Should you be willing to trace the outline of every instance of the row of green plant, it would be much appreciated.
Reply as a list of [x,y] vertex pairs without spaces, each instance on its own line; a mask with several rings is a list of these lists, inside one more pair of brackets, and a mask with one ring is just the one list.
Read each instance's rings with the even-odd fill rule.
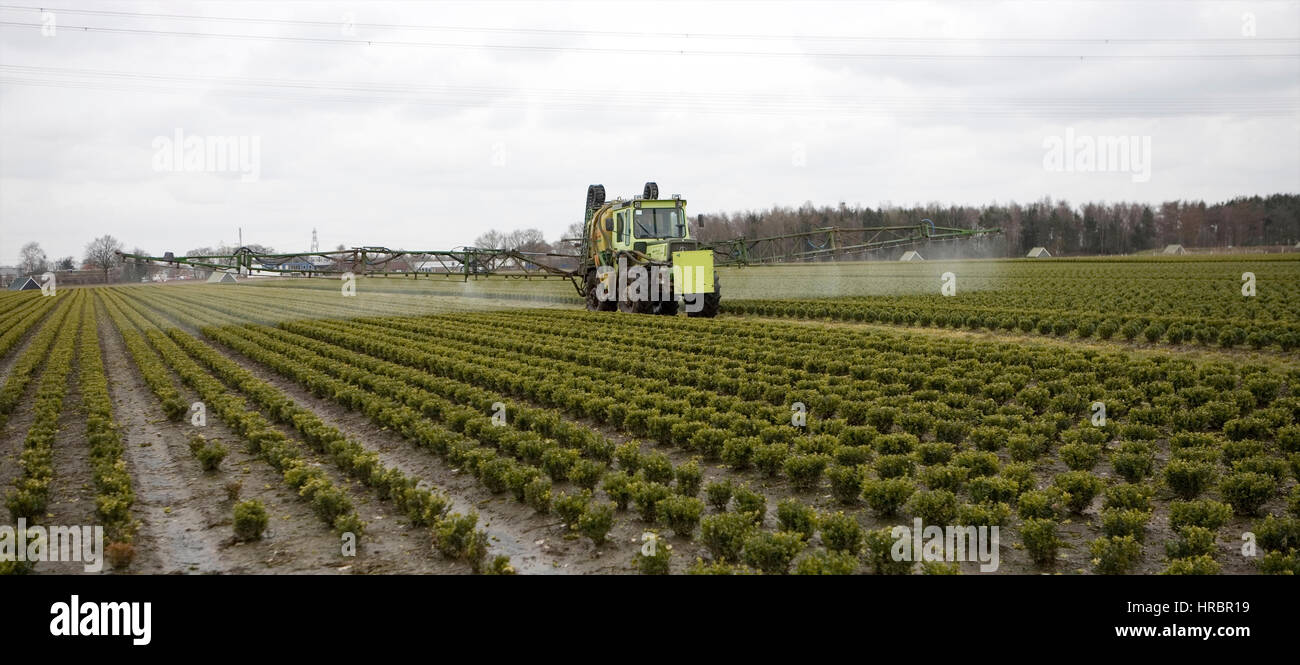
[[63,304],[64,309],[41,334],[50,336],[51,342],[48,346],[32,409],[33,419],[25,437],[19,459],[20,472],[14,483],[15,487],[6,494],[6,505],[13,519],[24,518],[32,523],[46,516],[52,480],[56,471],[53,464],[53,444],[59,429],[59,420],[64,408],[68,387],[68,378],[75,362],[77,333],[84,315],[84,292],[78,291]]
[[0,428],[6,424],[17,406],[22,402],[30,383],[47,360],[48,353],[58,338],[65,319],[71,311],[73,296],[66,292],[63,296],[57,298],[59,305],[33,338],[10,370],[0,391]]
[[95,502],[97,512],[103,523],[109,543],[131,544],[137,526],[131,512],[135,499],[131,477],[124,458],[124,444],[119,425],[114,418],[107,377],[105,373],[98,331],[99,309],[95,298],[88,298],[81,325],[79,349],[79,368],[80,390],[86,418],[85,436],[89,449],[89,459],[96,493]]

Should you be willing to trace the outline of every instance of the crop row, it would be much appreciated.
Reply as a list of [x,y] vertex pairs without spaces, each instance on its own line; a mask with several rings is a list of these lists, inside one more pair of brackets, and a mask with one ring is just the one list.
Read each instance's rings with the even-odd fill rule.
[[84,291],[78,291],[73,295],[67,296],[62,316],[51,322],[57,326],[48,329],[51,340],[33,405],[33,420],[27,432],[19,458],[21,474],[15,481],[15,488],[6,495],[6,504],[12,516],[32,521],[45,516],[50,488],[55,472],[53,465],[53,447],[68,388],[68,378],[75,360],[77,332],[84,315],[85,304]]
[[[140,308],[144,316],[165,327],[166,333],[175,344],[210,370],[227,385],[246,396],[278,422],[295,429],[315,451],[324,455],[340,470],[375,490],[381,499],[390,501],[416,525],[431,527],[436,535],[447,532],[455,544],[442,537],[441,549],[465,560],[477,571],[484,565],[487,552],[487,536],[480,530],[476,530],[477,515],[449,514],[451,501],[444,493],[420,487],[418,481],[394,467],[384,465],[376,454],[319,419],[314,413],[299,406],[281,392],[178,328],[167,325],[149,308]],[[320,511],[327,499],[337,500],[318,491],[304,493]],[[505,573],[509,568],[508,557],[498,557],[489,564],[488,570]],[[342,524],[336,519],[334,525],[337,530],[360,534],[360,525],[349,520]],[[311,488],[308,478],[300,487]],[[294,472],[292,468],[285,471],[286,479]]]
[[131,478],[126,466],[122,436],[114,416],[98,337],[98,311],[97,298],[86,298],[87,304],[81,325],[79,349],[79,373],[81,396],[84,405],[86,420],[85,432],[93,480],[96,492],[95,504],[110,543],[130,543],[135,529],[131,514],[134,497]]
[[56,341],[64,319],[71,309],[72,295],[64,295],[53,315],[46,321],[11,369],[3,387],[0,391],[0,427],[7,423],[10,416],[22,399],[31,380],[47,358],[47,352]]

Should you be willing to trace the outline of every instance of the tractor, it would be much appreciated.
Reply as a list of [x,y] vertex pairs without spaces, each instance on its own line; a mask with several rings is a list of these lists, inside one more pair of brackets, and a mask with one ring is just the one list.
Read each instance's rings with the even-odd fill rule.
[[686,215],[686,201],[675,195],[669,199],[660,199],[657,183],[647,182],[641,196],[606,201],[604,185],[592,185],[588,188],[581,248],[581,264],[577,275],[587,310],[666,315],[675,315],[682,308],[688,316],[710,318],[717,315],[720,303],[720,285],[713,263],[713,250],[701,246],[692,236]]

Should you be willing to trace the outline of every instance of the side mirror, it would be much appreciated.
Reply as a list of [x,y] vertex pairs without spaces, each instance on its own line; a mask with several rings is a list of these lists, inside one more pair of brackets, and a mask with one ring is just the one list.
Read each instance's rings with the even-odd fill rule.
[[613,218],[607,218],[604,225],[606,231],[613,232],[614,228]]

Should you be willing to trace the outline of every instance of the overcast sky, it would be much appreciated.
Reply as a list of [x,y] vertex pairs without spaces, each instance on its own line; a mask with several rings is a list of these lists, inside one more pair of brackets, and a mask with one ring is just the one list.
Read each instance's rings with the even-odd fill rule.
[[[307,250],[315,227],[323,249],[353,244],[437,250],[468,244],[484,229],[536,226],[554,240],[579,217],[588,183],[604,183],[611,196],[639,194],[646,179],[689,200],[692,214],[800,204],[1029,201],[1046,196],[1067,201],[1206,199],[1300,190],[1300,2],[827,2],[538,3],[90,2],[51,0],[54,10],[0,8],[0,264],[16,264],[20,245],[38,240],[51,258],[83,254],[85,243],[104,232],[156,254],[244,239],[288,251]],[[1130,160],[1100,167],[1066,157],[1067,167],[1049,168],[1051,146],[1073,136],[1070,152],[1094,138],[1137,137]],[[246,144],[245,163],[221,165],[166,146],[178,130],[188,138],[234,137]]]

